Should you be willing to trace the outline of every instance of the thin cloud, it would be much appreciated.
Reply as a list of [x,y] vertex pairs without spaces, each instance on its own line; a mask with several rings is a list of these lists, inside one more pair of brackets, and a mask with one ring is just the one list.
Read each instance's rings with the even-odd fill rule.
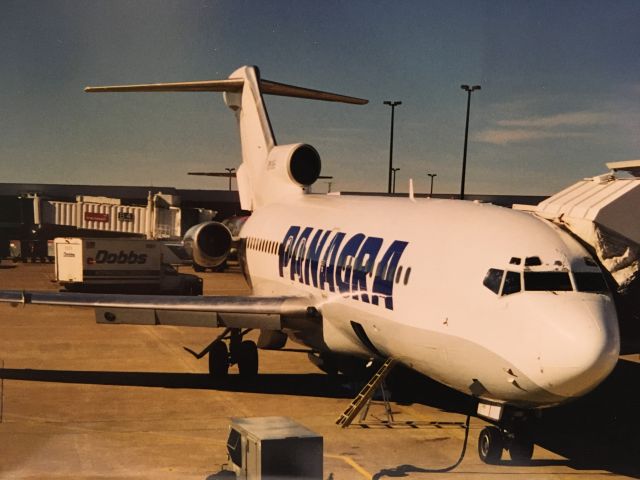
[[475,140],[486,143],[500,145],[504,145],[512,143],[518,143],[551,139],[564,138],[575,138],[588,136],[588,134],[583,132],[559,132],[529,129],[489,129],[478,133],[474,136]]
[[504,127],[521,127],[544,128],[589,126],[602,125],[612,123],[613,120],[609,114],[584,111],[580,112],[565,113],[548,116],[524,118],[520,119],[502,120],[498,121],[497,124]]
[[603,112],[579,111],[543,116],[534,116],[499,120],[495,122],[496,127],[487,129],[476,134],[474,138],[481,142],[499,145],[566,138],[583,138],[593,135],[588,130],[592,127],[614,124],[618,119],[609,113]]

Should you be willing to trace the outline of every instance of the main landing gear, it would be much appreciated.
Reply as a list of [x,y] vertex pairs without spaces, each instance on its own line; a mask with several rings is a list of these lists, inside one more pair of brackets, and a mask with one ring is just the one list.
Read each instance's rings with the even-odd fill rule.
[[478,452],[481,460],[488,464],[496,464],[500,462],[504,450],[509,451],[510,457],[513,463],[522,465],[527,464],[531,461],[534,448],[534,444],[532,436],[529,432],[528,425],[529,418],[520,412],[516,414],[505,415],[507,418],[499,423],[499,426],[489,426],[482,429],[479,435],[478,442]]
[[238,366],[240,376],[247,378],[255,377],[258,373],[259,363],[257,344],[251,340],[244,340],[244,336],[251,330],[230,329],[228,328],[200,353],[197,353],[185,347],[187,351],[199,359],[208,354],[209,373],[213,378],[220,379],[226,377],[230,366],[234,365]]

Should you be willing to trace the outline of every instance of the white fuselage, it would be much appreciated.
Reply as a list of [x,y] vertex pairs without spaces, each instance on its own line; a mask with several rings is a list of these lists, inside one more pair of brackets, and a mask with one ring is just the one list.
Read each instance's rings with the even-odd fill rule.
[[[582,395],[600,383],[616,365],[619,349],[619,333],[614,305],[608,293],[577,292],[578,275],[602,275],[585,249],[563,231],[530,215],[490,205],[462,201],[426,199],[420,200],[306,195],[293,202],[268,205],[255,210],[240,234],[245,243],[246,264],[255,295],[306,294],[322,315],[322,344],[311,347],[364,357],[392,356],[411,368],[460,391],[483,399],[527,407],[551,406]],[[548,277],[570,283],[559,291],[557,285],[543,286]],[[535,291],[524,290],[530,284]]]

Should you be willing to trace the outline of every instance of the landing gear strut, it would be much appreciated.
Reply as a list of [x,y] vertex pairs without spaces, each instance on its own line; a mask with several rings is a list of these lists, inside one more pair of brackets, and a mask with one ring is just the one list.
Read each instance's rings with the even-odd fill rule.
[[510,415],[497,426],[489,426],[482,429],[479,435],[478,442],[478,451],[480,458],[484,463],[491,464],[496,464],[500,462],[504,450],[509,451],[510,457],[513,463],[520,464],[526,464],[531,461],[534,449],[534,443],[532,437],[528,431],[527,425],[529,418],[521,414],[519,415]]
[[[245,378],[251,378],[257,376],[259,365],[258,349],[255,342],[250,340],[244,340],[244,336],[249,333],[250,329],[244,330],[228,328],[200,353],[197,353],[192,350],[185,347],[185,350],[198,359],[208,355],[209,371],[211,376],[218,379],[227,377],[230,366],[237,365],[241,376]],[[228,340],[228,347],[225,340]]]

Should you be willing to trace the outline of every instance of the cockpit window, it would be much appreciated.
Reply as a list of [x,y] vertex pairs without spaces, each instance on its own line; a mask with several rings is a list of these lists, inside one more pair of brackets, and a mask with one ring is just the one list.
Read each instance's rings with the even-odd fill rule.
[[516,293],[521,291],[521,280],[520,273],[517,272],[507,271],[503,288],[502,293],[503,295],[507,295]]
[[497,269],[489,269],[484,279],[483,284],[485,286],[492,291],[497,294],[499,294],[501,284],[504,271]]
[[524,282],[525,290],[530,291],[569,291],[573,290],[568,272],[538,272],[524,271]]
[[577,290],[583,292],[592,292],[594,293],[607,292],[607,286],[603,275],[599,272],[574,272],[574,277],[576,284]]
[[526,257],[525,262],[525,266],[537,266],[542,265],[541,259],[539,257],[535,256],[533,257]]

